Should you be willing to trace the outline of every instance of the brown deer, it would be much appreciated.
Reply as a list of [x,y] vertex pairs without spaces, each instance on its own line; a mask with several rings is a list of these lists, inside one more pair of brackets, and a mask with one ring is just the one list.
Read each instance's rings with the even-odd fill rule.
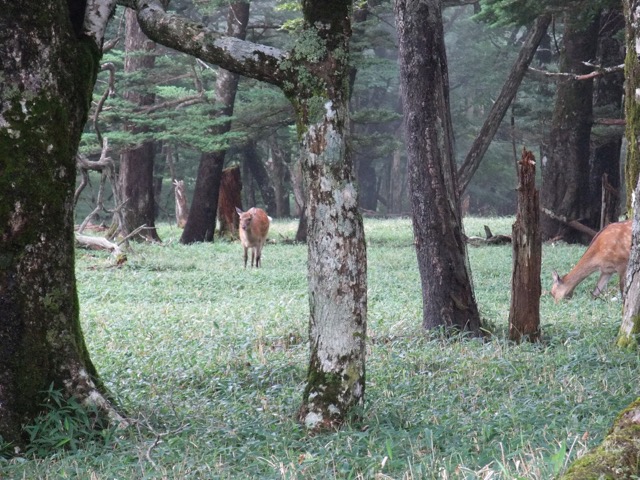
[[254,207],[245,212],[236,207],[236,210],[240,218],[239,225],[239,232],[241,243],[244,249],[244,266],[246,269],[248,257],[248,249],[252,247],[251,266],[254,267],[254,258],[256,268],[259,268],[261,264],[261,252],[266,240],[271,220],[264,210]]
[[631,248],[631,234],[632,220],[609,224],[595,236],[587,250],[570,272],[563,277],[558,276],[557,271],[553,271],[553,284],[550,292],[556,302],[565,298],[570,298],[576,286],[595,271],[600,271],[600,277],[592,294],[594,298],[598,297],[603,291],[612,275],[616,272],[619,276],[621,294],[623,293],[626,270]]

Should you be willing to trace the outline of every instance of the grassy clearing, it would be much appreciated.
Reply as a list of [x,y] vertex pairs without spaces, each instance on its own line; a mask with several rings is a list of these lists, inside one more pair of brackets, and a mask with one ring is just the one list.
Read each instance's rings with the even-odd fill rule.
[[[275,221],[263,255],[264,269],[241,269],[241,245],[223,242],[185,247],[178,243],[179,230],[166,226],[161,229],[162,245],[136,246],[125,267],[111,268],[104,254],[78,251],[77,270],[84,333],[95,365],[120,403],[139,423],[104,445],[88,444],[76,451],[62,450],[48,458],[0,461],[0,478],[33,479],[244,478],[513,479],[550,479],[578,455],[601,440],[618,412],[638,395],[639,354],[619,351],[612,343],[619,325],[621,305],[612,284],[604,300],[591,301],[588,293],[596,278],[584,282],[570,301],[555,306],[547,294],[542,300],[542,344],[516,346],[506,341],[512,247],[470,248],[475,288],[482,315],[495,327],[492,341],[455,341],[425,335],[421,329],[421,296],[410,222],[406,220],[365,220],[369,262],[369,329],[367,403],[359,416],[338,432],[308,437],[293,419],[304,387],[307,357],[307,323],[306,246],[281,242],[294,236],[296,222]],[[544,245],[543,290],[549,290],[551,269],[565,273],[584,251],[583,247]],[[468,219],[467,234],[483,235],[482,225],[489,224],[494,233],[510,233],[512,219]]]

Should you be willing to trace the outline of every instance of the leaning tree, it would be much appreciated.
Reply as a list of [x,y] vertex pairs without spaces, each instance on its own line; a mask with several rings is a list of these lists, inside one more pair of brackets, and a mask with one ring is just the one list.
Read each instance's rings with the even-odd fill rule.
[[[73,188],[75,180],[75,157],[90,103],[106,25],[116,5],[116,0],[60,0],[43,3],[29,0],[19,3],[3,0],[0,4],[0,65],[3,81],[0,87],[0,216],[3,232],[0,238],[0,313],[0,433],[5,440],[20,442],[20,426],[37,415],[44,390],[51,384],[83,402],[93,403],[114,420],[121,419],[107,400],[85,346],[80,326],[74,267],[73,234]],[[366,255],[362,219],[359,213],[349,143],[349,50],[351,1],[302,1],[303,22],[294,48],[287,52],[220,34],[164,10],[167,2],[134,0],[118,2],[136,10],[139,24],[150,39],[235,72],[280,86],[294,105],[308,190],[308,263],[311,357],[300,417],[311,430],[340,425],[350,407],[363,403],[365,382],[366,292]]]

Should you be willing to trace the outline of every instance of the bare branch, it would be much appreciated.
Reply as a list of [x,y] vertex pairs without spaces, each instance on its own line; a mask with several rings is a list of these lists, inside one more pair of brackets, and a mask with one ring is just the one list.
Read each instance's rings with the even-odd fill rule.
[[608,67],[604,67],[593,64],[589,62],[581,62],[585,65],[595,68],[595,70],[587,74],[576,74],[564,72],[552,72],[529,67],[528,72],[534,74],[534,77],[540,77],[559,81],[566,80],[578,81],[587,80],[610,74],[624,71],[624,64]]
[[115,95],[115,65],[110,62],[101,65],[101,71],[109,70],[109,80],[108,85],[96,107],[93,118],[93,125],[98,141],[102,146],[103,140],[98,124],[98,117],[102,110],[104,104],[107,98]]

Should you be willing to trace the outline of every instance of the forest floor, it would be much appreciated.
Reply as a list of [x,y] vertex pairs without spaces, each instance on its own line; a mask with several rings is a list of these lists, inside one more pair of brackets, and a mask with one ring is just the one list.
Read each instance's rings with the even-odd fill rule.
[[[83,329],[93,362],[117,401],[135,421],[134,426],[122,431],[109,430],[93,436],[65,410],[55,409],[31,430],[34,448],[24,457],[0,460],[0,479],[209,479],[328,479],[332,478],[393,479],[550,479],[603,438],[618,412],[638,396],[639,353],[618,350],[613,343],[620,324],[622,307],[615,277],[601,299],[592,300],[589,293],[596,281],[595,275],[579,286],[571,300],[556,305],[548,293],[553,268],[564,275],[584,252],[585,246],[543,245],[541,317],[542,342],[518,345],[506,341],[510,296],[511,246],[469,247],[475,291],[481,314],[493,336],[489,340],[449,339],[421,330],[422,300],[410,219],[366,219],[365,224],[368,260],[368,333],[366,403],[340,431],[308,437],[295,418],[305,384],[308,318],[306,246],[290,243],[298,224],[294,221],[275,221],[263,252],[263,269],[242,269],[242,249],[238,241],[184,246],[178,242],[181,231],[167,224],[160,227],[161,245],[134,245],[127,264],[114,268],[106,253],[78,250],[76,267]],[[483,224],[497,234],[510,234],[513,218],[469,218],[465,227],[467,235],[484,236]],[[36,455],[54,448],[55,454]]]

